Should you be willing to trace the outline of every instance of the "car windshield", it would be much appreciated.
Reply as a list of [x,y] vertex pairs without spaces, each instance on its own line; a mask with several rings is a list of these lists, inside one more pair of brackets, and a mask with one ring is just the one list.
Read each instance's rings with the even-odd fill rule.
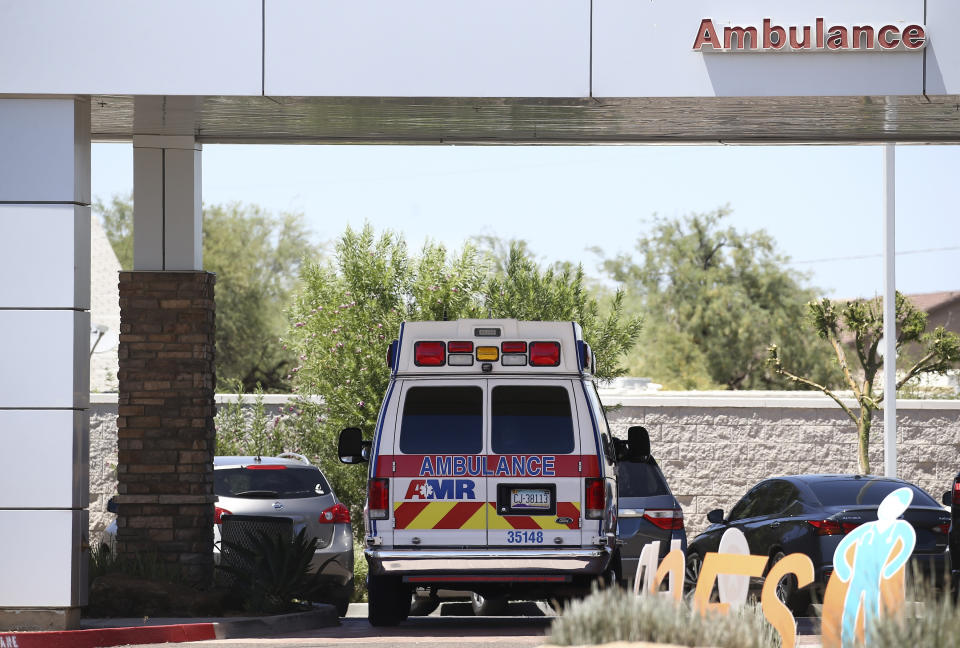
[[914,495],[912,504],[920,506],[938,506],[924,491],[911,485],[900,482],[880,479],[839,479],[810,482],[809,486],[819,500],[826,506],[847,506],[851,505],[872,506],[878,506],[887,495],[897,489],[905,486],[910,488]]
[[661,472],[654,463],[622,461],[617,464],[618,492],[620,497],[639,497],[671,494],[669,488]]
[[214,489],[217,496],[255,499],[260,498],[286,499],[316,497],[330,494],[331,490],[322,473],[315,467],[292,467],[280,465],[262,465],[250,467],[225,468],[214,471]]

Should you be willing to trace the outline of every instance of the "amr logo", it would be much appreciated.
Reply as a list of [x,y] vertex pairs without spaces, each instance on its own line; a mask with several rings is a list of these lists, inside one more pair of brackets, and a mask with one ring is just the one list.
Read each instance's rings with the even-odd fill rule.
[[473,480],[459,479],[412,479],[409,484],[404,500],[475,500],[476,496],[474,492],[475,484]]

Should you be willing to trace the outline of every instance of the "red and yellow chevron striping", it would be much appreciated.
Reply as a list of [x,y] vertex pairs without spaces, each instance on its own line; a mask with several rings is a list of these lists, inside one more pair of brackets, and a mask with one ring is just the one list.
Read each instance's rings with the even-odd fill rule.
[[[488,528],[494,530],[531,529],[555,530],[580,528],[580,505],[576,502],[557,502],[557,515],[519,515],[501,516],[497,514],[495,502],[416,501],[418,502],[395,502],[394,507],[394,525],[396,529],[465,529],[480,530]],[[568,523],[557,522],[557,518],[568,517],[572,521]]]

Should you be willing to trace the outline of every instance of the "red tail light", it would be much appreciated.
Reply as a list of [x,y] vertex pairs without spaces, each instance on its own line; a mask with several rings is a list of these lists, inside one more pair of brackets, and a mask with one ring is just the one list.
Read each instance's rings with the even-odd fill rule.
[[585,481],[585,515],[586,519],[602,519],[606,506],[606,495],[605,480],[602,478],[587,478]]
[[250,470],[282,470],[286,469],[286,465],[272,464],[259,464],[257,465],[251,465],[245,466],[245,469]]
[[952,505],[955,507],[960,506],[960,481],[956,481],[954,484],[952,501]]
[[560,362],[560,344],[557,342],[532,342],[530,345],[530,364],[534,366],[559,366]]
[[652,510],[649,509],[644,512],[643,518],[662,529],[669,530],[684,530],[683,514],[680,509]]
[[323,511],[321,514],[318,521],[321,523],[350,523],[351,519],[349,510],[343,503],[338,503]]
[[816,535],[822,536],[841,535],[848,533],[863,523],[842,522],[827,519],[829,520],[808,520],[807,523],[814,527]]
[[452,341],[447,344],[449,353],[473,353],[474,343],[469,341]]
[[421,342],[415,342],[414,350],[415,362],[416,366],[443,366],[445,363],[445,347],[444,342],[438,341]]
[[389,519],[389,483],[387,479],[374,478],[369,480],[368,485],[368,512],[370,519]]
[[219,507],[215,507],[214,523],[218,525],[222,523],[222,515],[232,515],[232,512],[226,509]]
[[501,343],[501,349],[503,353],[527,353],[527,343],[524,341],[510,341]]

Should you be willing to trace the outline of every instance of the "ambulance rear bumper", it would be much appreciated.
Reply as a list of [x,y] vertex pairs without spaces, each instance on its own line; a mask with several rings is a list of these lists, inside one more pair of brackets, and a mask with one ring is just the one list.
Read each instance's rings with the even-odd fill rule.
[[445,550],[441,549],[391,550],[366,549],[365,553],[371,574],[413,575],[418,574],[455,574],[480,573],[487,574],[510,573],[555,574],[574,576],[603,574],[611,561],[611,550],[607,547],[585,549],[521,550]]

